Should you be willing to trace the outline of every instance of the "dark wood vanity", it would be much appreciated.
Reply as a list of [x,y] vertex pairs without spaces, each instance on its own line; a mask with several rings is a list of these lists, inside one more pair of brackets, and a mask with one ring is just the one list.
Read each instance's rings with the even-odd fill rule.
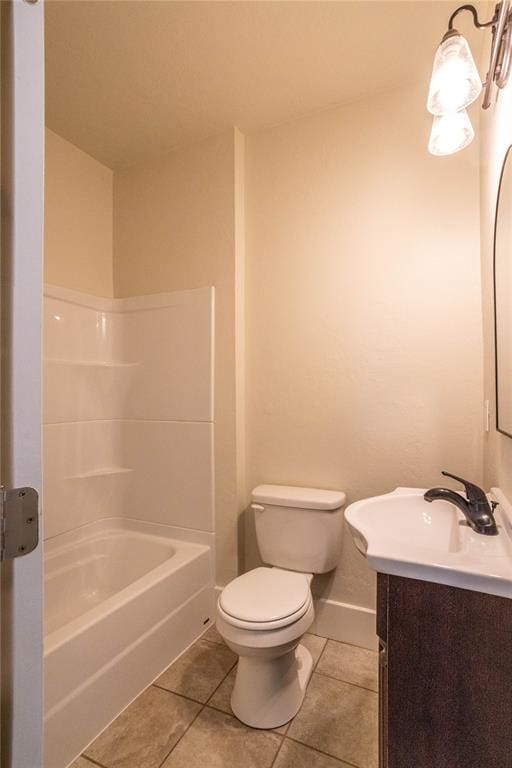
[[512,603],[510,599],[418,580],[378,573],[377,632],[380,642],[379,768],[512,768]]

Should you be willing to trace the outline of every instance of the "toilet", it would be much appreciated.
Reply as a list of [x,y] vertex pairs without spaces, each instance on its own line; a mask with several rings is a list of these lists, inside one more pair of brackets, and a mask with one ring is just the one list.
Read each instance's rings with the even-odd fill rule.
[[223,589],[217,604],[217,629],[227,644],[239,657],[236,677],[231,699],[232,712],[244,723],[255,728],[269,729],[278,727],[292,719],[301,706],[313,667],[312,654],[299,642],[314,621],[314,609],[311,588],[312,576],[335,569],[340,556],[343,524],[343,509],[346,498],[344,492],[262,484],[254,489],[251,496],[258,545],[262,561],[271,567],[258,567],[236,578]]

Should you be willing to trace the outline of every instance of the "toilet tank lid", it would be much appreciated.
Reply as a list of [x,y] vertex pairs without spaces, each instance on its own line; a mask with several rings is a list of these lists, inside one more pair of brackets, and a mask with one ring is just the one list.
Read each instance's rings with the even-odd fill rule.
[[322,510],[334,510],[344,506],[346,501],[346,496],[344,492],[300,487],[275,485],[259,485],[252,491],[251,498],[253,502],[270,505]]

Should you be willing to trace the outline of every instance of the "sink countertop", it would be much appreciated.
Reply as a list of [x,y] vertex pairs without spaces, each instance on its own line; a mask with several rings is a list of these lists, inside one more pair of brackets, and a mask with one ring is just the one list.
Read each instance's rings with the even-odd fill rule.
[[448,501],[427,502],[422,498],[426,489],[410,488],[397,488],[393,492],[353,503],[346,509],[345,516],[357,548],[366,558],[370,567],[379,572],[433,582],[504,597],[512,598],[512,506],[499,488],[492,488],[491,499],[498,501],[495,517],[499,532],[498,536],[485,536],[474,532],[467,524],[462,512]]

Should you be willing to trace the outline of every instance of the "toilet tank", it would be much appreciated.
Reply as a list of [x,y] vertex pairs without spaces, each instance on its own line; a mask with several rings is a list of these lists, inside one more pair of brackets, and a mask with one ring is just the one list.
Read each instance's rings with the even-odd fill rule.
[[343,508],[347,499],[343,492],[289,486],[261,485],[252,490],[251,507],[254,513],[256,533],[260,554],[265,563],[282,568],[307,573],[324,573],[334,569],[337,565],[340,557],[343,525]]

